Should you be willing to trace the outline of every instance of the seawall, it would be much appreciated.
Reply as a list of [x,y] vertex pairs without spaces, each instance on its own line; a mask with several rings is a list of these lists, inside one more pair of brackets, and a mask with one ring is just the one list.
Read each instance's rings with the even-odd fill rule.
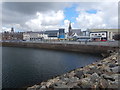
[[49,81],[42,82],[38,85],[35,85],[27,88],[27,90],[54,90],[59,89],[72,90],[76,89],[75,90],[87,89],[88,90],[88,89],[93,90],[103,90],[101,89],[106,90],[116,90],[120,88],[119,83],[120,72],[119,68],[120,64],[119,65],[118,61],[120,57],[120,56],[117,52],[116,54],[114,54],[100,61],[96,62],[93,63],[84,67],[79,68],[69,72],[60,76],[58,76],[52,79],[47,80]]
[[81,44],[74,44],[60,43],[41,43],[27,42],[4,42],[3,41],[2,46],[13,47],[20,47],[33,48],[48,49],[55,50],[70,51],[79,52],[84,53],[88,53],[95,54],[93,53],[99,54],[104,53],[102,54],[107,54],[108,53],[117,51],[119,47],[112,46],[108,46],[96,45],[89,45],[83,44],[85,45]]

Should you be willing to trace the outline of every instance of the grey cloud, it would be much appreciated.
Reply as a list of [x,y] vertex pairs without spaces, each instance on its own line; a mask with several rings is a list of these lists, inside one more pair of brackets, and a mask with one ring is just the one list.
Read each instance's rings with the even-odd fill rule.
[[3,9],[5,9],[16,12],[29,15],[32,14],[33,14],[37,11],[41,11],[40,12],[46,11],[50,9],[50,7],[53,7],[52,3],[46,3],[42,2],[44,3],[39,2],[41,3],[37,2],[7,2],[3,3]]
[[68,7],[72,4],[71,3],[67,3],[61,2],[62,3],[56,2],[52,3],[54,2],[3,2],[2,7],[2,20],[3,24],[17,23],[22,24],[20,23],[24,23],[29,20],[36,17],[36,15],[35,17],[36,12],[41,12],[43,13],[48,12],[52,10],[56,11],[66,8],[64,7]]

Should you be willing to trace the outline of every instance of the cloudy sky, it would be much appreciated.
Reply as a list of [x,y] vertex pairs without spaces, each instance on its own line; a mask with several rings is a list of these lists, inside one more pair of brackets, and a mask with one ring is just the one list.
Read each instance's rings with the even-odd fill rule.
[[65,28],[67,33],[67,31],[68,25],[71,20],[72,26],[74,28],[79,28],[83,30],[97,28],[118,28],[118,2],[4,2],[0,3],[0,8],[2,11],[2,18],[0,18],[2,21],[2,30],[5,31],[5,30],[9,31],[11,27],[15,27],[15,31],[34,31],[51,30],[61,28]]

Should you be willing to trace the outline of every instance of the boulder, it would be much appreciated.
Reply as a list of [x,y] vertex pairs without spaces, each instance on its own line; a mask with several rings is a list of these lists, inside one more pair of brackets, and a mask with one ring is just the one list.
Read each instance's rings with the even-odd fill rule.
[[75,72],[75,75],[74,76],[79,78],[80,79],[84,74],[82,70]]
[[98,82],[99,78],[99,75],[97,73],[93,73],[90,78],[90,81],[94,83],[97,82]]
[[111,67],[111,71],[115,73],[116,73],[120,72],[119,68],[118,70],[119,66],[117,66],[112,68]]
[[107,88],[108,86],[108,81],[104,79],[100,79],[99,84],[99,88]]
[[113,81],[115,81],[115,79],[111,76],[104,74],[103,73],[102,77],[107,80],[107,79]]

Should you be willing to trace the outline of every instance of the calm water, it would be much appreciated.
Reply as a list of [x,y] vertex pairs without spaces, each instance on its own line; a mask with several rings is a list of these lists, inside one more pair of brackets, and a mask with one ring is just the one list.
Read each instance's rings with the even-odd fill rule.
[[7,47],[3,47],[2,50],[2,80],[3,88],[19,88],[28,86],[40,83],[40,82],[48,79],[54,76],[59,75],[60,75],[76,68],[84,66],[93,62],[97,60],[99,60],[103,58],[97,55],[84,54],[69,52],[56,51],[39,49],[25,48],[19,48]]

